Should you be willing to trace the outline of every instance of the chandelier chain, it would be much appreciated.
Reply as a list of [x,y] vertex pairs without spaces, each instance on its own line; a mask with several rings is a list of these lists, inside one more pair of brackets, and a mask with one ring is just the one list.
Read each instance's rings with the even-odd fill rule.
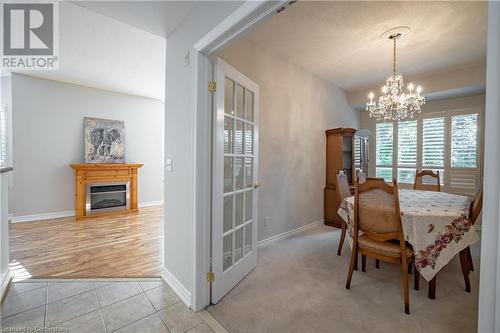
[[393,75],[396,76],[396,43],[397,35],[393,35]]

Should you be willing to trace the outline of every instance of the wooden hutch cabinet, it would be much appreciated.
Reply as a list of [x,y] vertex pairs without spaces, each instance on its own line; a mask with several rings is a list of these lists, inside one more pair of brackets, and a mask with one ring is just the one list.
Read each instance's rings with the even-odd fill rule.
[[354,184],[355,179],[359,170],[362,170],[368,176],[368,148],[369,132],[365,130],[357,131],[352,128],[338,128],[326,130],[326,185],[324,193],[324,212],[325,224],[336,227],[341,227],[341,218],[337,213],[340,203],[336,189],[336,175],[337,171],[341,170],[346,174],[350,184]]

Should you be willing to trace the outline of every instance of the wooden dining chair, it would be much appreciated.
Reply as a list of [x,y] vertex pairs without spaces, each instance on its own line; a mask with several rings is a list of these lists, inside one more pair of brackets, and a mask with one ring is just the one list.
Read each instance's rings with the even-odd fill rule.
[[[483,191],[482,184],[477,191],[473,199],[470,210],[470,220],[474,226],[480,214],[482,209],[483,197]],[[471,254],[470,250],[470,246],[466,249],[467,255],[468,267],[470,271],[474,271],[474,268]]]
[[[417,170],[413,189],[416,190],[437,191],[439,192],[441,191],[439,170],[436,173],[431,170],[425,170],[419,171]],[[424,178],[428,180],[427,182],[424,182]]]
[[[337,171],[336,178],[337,183],[336,188],[336,193],[338,202],[340,203],[347,197],[351,196],[351,193],[347,177],[342,171]],[[342,221],[341,230],[341,236],[338,247],[337,255],[341,256],[341,253],[346,234],[346,228],[347,226],[345,221]]]
[[398,189],[396,180],[393,180],[393,186],[387,185],[383,179],[368,178],[364,184],[356,183],[354,211],[354,230],[352,251],[346,286],[349,290],[357,256],[360,252],[364,259],[368,256],[383,261],[401,265],[405,313],[409,314],[409,295],[408,264],[413,261],[413,249],[405,243],[401,221]]

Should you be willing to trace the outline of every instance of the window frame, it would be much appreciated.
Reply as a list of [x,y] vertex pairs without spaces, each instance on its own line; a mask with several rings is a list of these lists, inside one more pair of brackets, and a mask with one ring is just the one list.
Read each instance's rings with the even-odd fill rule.
[[[451,186],[450,181],[452,174],[457,174],[475,176],[475,181],[476,187],[481,181],[483,159],[484,129],[484,116],[481,109],[476,108],[463,108],[451,109],[443,111],[425,112],[418,114],[412,119],[405,119],[400,122],[415,120],[417,121],[417,157],[416,170],[429,169],[443,171],[442,183],[442,187],[445,191],[449,192],[470,194],[472,190],[463,188]],[[451,167],[451,153],[452,121],[453,116],[477,114],[476,161],[476,167],[472,168],[464,167]],[[444,166],[423,166],[423,125],[424,119],[437,118],[444,118]],[[399,121],[385,121],[375,123],[375,129],[374,152],[377,148],[377,124],[382,123],[393,123],[393,136],[392,165],[378,165],[375,157],[375,166],[374,170],[376,174],[378,168],[388,167],[392,167],[392,177],[397,177],[399,169],[408,169],[408,166],[398,165]],[[414,183],[401,182],[402,186],[411,185]]]

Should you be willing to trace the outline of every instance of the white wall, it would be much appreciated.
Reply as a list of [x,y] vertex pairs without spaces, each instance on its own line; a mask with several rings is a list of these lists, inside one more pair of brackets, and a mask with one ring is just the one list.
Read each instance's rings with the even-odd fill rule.
[[500,332],[500,231],[499,224],[500,176],[500,93],[500,65],[498,59],[500,59],[500,2],[489,1],[488,14],[488,42],[487,65],[486,118],[485,127],[486,131],[485,144],[484,195],[481,258],[478,327],[478,332]]
[[[323,219],[323,210],[326,164],[326,147],[325,130],[338,127],[349,127],[358,128],[359,120],[359,112],[351,108],[347,103],[344,92],[339,88],[296,65],[244,38],[222,51],[220,57],[259,85],[260,94],[259,109],[259,180],[262,184],[258,196],[258,239],[262,240]],[[264,224],[264,218],[269,221]]]
[[84,116],[121,120],[125,121],[126,145],[126,162],[144,163],[144,167],[139,171],[139,203],[163,201],[163,171],[164,125],[163,102],[153,99],[128,95],[16,74],[12,75],[14,179],[11,207],[15,217],[38,214],[74,211],[74,174],[69,163],[84,163],[84,143],[83,138]]
[[196,120],[195,89],[196,85],[194,59],[190,56],[190,65],[185,66],[185,57],[187,53],[194,54],[193,45],[241,4],[240,2],[201,2],[169,37],[167,41],[165,111],[165,158],[172,158],[173,165],[172,172],[165,173],[165,225],[164,229],[165,265],[168,271],[182,287],[190,297],[194,290],[195,254],[194,232],[196,215],[196,182],[195,178],[196,156],[195,146],[197,125]]

